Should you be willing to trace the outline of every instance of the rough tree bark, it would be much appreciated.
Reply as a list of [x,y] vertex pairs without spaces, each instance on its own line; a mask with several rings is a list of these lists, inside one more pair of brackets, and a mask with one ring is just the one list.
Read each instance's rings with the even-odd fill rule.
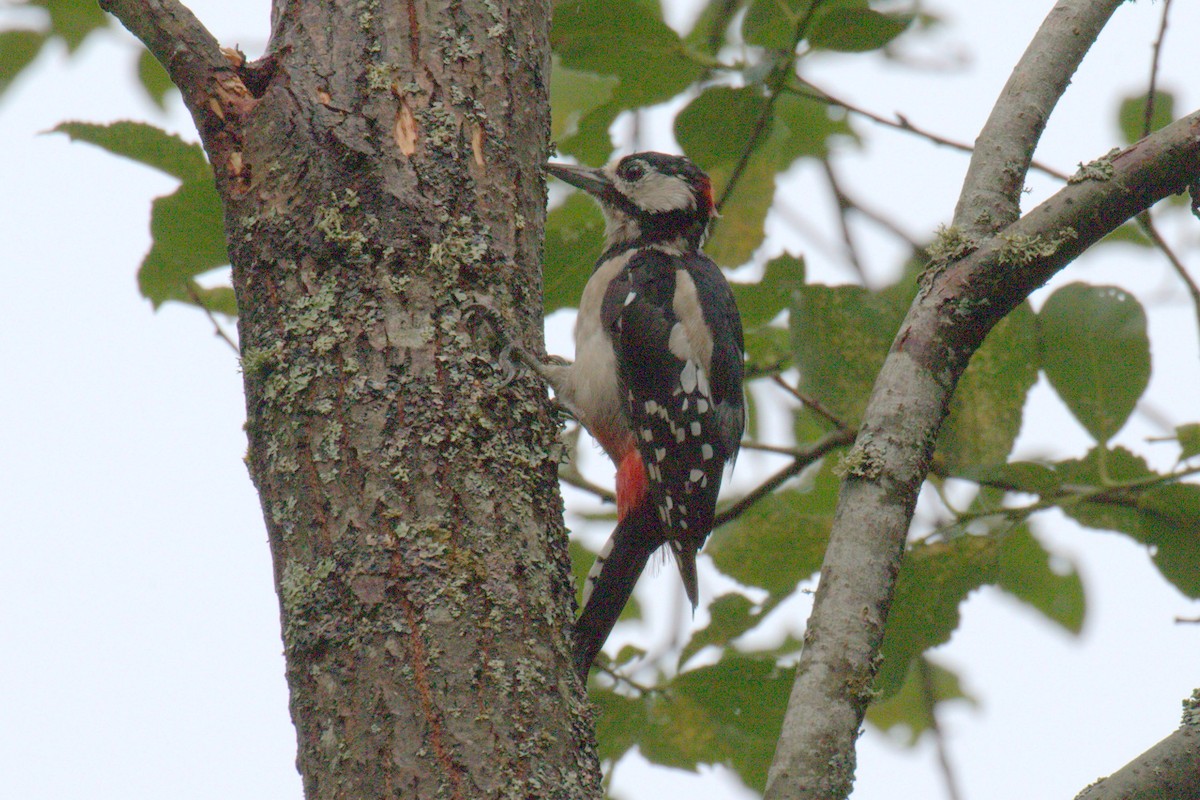
[[[1019,200],[1033,152],[1047,119],[1085,53],[1122,0],[1059,0],[1017,65],[976,145],[951,230],[941,241],[942,258],[930,267],[878,377],[854,445],[846,458],[847,476],[843,482],[800,662],[765,793],[766,800],[827,800],[849,796],[853,784],[856,740],[868,705],[885,626],[913,512],[955,385],[991,327],[1092,243],[1164,197],[1181,191],[1200,174],[1200,111],[1119,153],[1095,162],[1062,191],[1019,219]],[[1200,763],[1200,751],[1191,751],[1192,763]]]
[[197,123],[224,202],[245,376],[250,472],[261,496],[275,568],[299,765],[308,798],[449,797],[598,797],[599,776],[585,691],[573,675],[568,638],[572,593],[557,484],[556,422],[532,382],[506,388],[463,309],[482,301],[502,310],[515,333],[534,342],[540,338],[540,273],[548,133],[548,2],[275,1],[269,52],[253,64],[226,50],[176,0],[102,1],[166,66]]

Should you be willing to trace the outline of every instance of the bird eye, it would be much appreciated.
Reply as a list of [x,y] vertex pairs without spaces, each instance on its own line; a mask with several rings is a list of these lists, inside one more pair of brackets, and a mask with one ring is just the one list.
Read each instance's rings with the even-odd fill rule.
[[644,176],[646,171],[644,166],[637,162],[633,162],[624,167],[623,171],[623,178],[628,181],[633,182],[641,180]]

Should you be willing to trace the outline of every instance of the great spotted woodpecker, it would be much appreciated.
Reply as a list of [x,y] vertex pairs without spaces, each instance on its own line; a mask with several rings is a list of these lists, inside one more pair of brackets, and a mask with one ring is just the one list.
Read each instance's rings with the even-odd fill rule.
[[552,163],[546,166],[548,173],[589,193],[600,205],[606,221],[605,244],[580,301],[575,331],[575,363],[531,362],[534,368],[554,389],[557,397],[601,445],[617,467],[618,525],[592,570],[584,590],[584,607],[575,626],[575,667],[583,680],[625,605],[649,557],[662,545],[669,543],[693,609],[698,599],[696,556],[711,531],[723,466],[735,459],[744,427],[742,326],[732,293],[718,266],[700,250],[715,210],[709,177],[685,157],[643,151],[599,169]]

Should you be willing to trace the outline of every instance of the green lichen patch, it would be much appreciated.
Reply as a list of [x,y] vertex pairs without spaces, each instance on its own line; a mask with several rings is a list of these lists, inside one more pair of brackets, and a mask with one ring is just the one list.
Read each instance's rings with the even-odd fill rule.
[[1027,266],[1037,261],[1052,257],[1065,243],[1079,238],[1077,233],[1073,228],[1065,227],[1048,236],[1019,234],[1008,234],[1001,237],[1003,244],[997,255],[998,263],[1011,266]]
[[1093,180],[1098,181],[1107,181],[1112,179],[1116,172],[1111,160],[1120,152],[1120,148],[1115,148],[1100,158],[1086,164],[1081,163],[1076,173],[1068,178],[1068,184],[1075,184]]

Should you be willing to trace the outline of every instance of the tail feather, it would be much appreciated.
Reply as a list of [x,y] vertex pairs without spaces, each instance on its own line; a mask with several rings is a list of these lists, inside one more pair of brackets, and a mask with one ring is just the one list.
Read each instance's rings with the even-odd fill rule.
[[694,612],[698,604],[698,583],[696,557],[696,551],[688,546],[686,542],[676,539],[671,541],[672,551],[689,601]]
[[[650,556],[666,542],[654,509],[649,503],[628,511],[621,519],[588,577],[584,592],[584,607],[574,627],[574,662],[577,673],[585,683],[591,666],[624,608]],[[692,586],[695,586],[694,557],[692,558]],[[689,598],[694,590],[689,587]]]

